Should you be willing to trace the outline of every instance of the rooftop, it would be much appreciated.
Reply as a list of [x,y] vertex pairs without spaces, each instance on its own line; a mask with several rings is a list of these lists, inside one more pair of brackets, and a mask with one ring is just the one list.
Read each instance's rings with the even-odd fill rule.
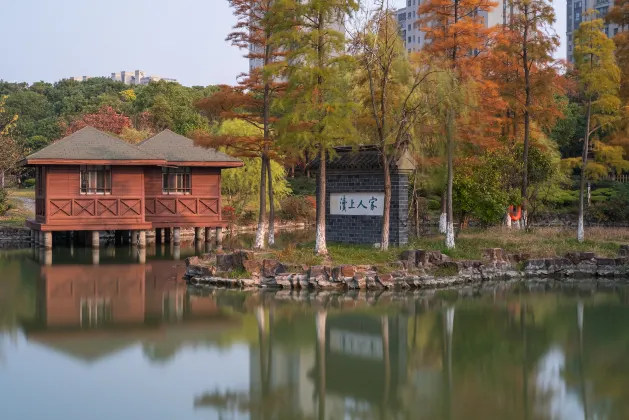
[[[27,164],[38,163],[37,161],[137,161],[147,162],[164,161],[163,157],[142,150],[111,135],[88,126],[24,158]],[[54,163],[52,162],[38,162],[42,163]]]
[[196,146],[192,140],[168,130],[162,132],[146,140],[137,146],[128,143],[111,135],[91,127],[86,127],[26,157],[21,163],[26,164],[106,164],[129,165],[161,165],[183,163],[194,166],[237,167],[243,165],[240,160],[215,150]]
[[[375,146],[359,146],[355,148],[348,146],[335,147],[335,156],[328,159],[326,169],[331,170],[372,170],[383,169],[381,153]],[[412,160],[408,152],[404,152],[403,156],[392,164],[392,169],[403,170],[413,170],[413,165]],[[320,159],[316,158],[310,163],[310,167],[314,170],[318,170]]]
[[214,162],[224,164],[224,166],[241,166],[242,162],[238,159],[216,150],[195,145],[193,140],[167,129],[140,143],[139,148],[144,151],[162,156],[170,163],[191,163]]

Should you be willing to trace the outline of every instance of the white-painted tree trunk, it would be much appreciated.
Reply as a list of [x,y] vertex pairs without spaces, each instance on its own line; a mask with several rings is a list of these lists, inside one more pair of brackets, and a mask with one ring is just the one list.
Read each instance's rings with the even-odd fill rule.
[[447,228],[447,213],[443,212],[444,213],[441,213],[439,221],[439,232],[442,234],[446,234]]
[[504,222],[506,227],[509,229],[513,228],[512,227],[512,222],[511,217],[508,211],[505,216]]
[[265,244],[265,238],[267,230],[267,221],[265,220],[263,221],[258,223],[258,227],[256,233],[256,237],[254,247],[256,249],[263,249]]
[[584,231],[584,221],[583,214],[580,214],[578,219],[577,238],[578,242],[583,242],[585,238]]
[[455,247],[454,227],[452,222],[451,222],[447,224],[446,239],[446,248],[449,249],[454,249]]

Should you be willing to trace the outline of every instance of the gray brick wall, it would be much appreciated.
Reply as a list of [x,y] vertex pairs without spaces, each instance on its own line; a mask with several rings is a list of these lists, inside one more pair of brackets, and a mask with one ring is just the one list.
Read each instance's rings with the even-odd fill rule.
[[[384,192],[384,177],[382,173],[376,170],[372,172],[330,171],[327,174],[327,183],[326,235],[329,242],[373,245],[381,242],[382,222],[382,216],[362,216],[330,215],[330,194],[348,192]],[[392,177],[392,190],[390,232],[390,245],[397,246],[408,243],[408,174],[393,172]]]

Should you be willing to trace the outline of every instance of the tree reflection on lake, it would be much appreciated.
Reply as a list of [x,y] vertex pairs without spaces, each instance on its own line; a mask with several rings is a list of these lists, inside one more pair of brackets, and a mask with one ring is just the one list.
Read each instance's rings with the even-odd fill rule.
[[[601,292],[591,288],[530,292],[505,287],[481,290],[473,296],[452,291],[406,293],[318,293],[275,291],[251,293],[230,290],[190,289],[181,279],[186,267],[170,253],[148,252],[142,264],[129,249],[115,249],[112,257],[102,250],[98,265],[91,264],[91,254],[70,256],[54,255],[49,265],[27,250],[0,253],[0,371],[1,419],[55,418],[90,419],[132,418],[177,419],[618,419],[629,419],[629,338],[627,290],[624,286]],[[179,258],[196,251],[183,247]],[[28,403],[37,395],[37,404]]]

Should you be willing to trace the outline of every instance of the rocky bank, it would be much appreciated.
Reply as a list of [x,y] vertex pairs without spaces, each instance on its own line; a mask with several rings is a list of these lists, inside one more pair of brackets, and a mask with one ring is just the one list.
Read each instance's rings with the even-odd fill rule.
[[525,253],[510,254],[499,248],[485,249],[481,260],[455,261],[438,251],[418,250],[403,251],[397,263],[384,266],[372,265],[306,266],[262,258],[262,254],[246,250],[239,250],[232,252],[207,254],[202,257],[191,257],[186,259],[186,276],[188,283],[200,287],[207,285],[247,288],[268,288],[329,290],[333,289],[354,290],[437,288],[501,281],[545,279],[556,281],[568,281],[589,278],[619,281],[629,280],[629,245],[623,245],[617,258],[601,258],[590,252],[569,253],[562,257],[537,259]]

